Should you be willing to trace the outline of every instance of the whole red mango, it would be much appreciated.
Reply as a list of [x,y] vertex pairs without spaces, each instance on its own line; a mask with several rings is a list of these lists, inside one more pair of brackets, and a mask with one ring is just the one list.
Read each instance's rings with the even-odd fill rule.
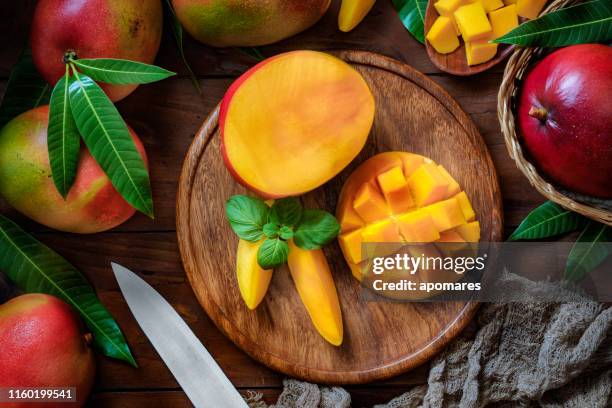
[[599,44],[585,44],[567,47],[553,52],[537,63],[525,78],[518,107],[518,116],[521,135],[527,149],[533,158],[535,164],[555,182],[570,190],[587,195],[604,198],[612,198],[612,104],[609,99],[612,94],[612,47]]
[[91,334],[87,334],[77,314],[64,302],[52,296],[41,294],[27,294],[15,298],[0,306],[0,348],[2,357],[0,365],[0,388],[69,387],[76,391],[76,402],[43,402],[39,403],[25,402],[1,402],[0,406],[10,408],[39,408],[80,407],[84,405],[92,386],[95,375],[95,360],[90,344],[92,339]]
[[[31,32],[31,45],[34,62],[41,75],[53,86],[65,72],[64,55],[70,51],[76,52],[76,58],[109,58],[126,59],[150,64],[154,61],[161,39],[163,20],[162,8],[160,0],[39,0],[34,13]],[[100,84],[112,101],[118,101],[132,92],[137,85],[118,85]]]

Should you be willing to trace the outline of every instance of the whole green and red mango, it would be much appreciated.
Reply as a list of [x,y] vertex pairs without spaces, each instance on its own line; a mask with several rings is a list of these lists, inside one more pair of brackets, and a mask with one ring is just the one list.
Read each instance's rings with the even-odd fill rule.
[[[43,106],[24,113],[15,118],[0,130],[0,194],[16,209],[30,218],[48,227],[68,232],[83,233],[101,232],[115,227],[130,218],[136,212],[121,196],[112,185],[109,179],[85,147],[81,148],[75,181],[65,200],[56,189],[52,179],[49,161],[47,141],[48,106]],[[143,145],[133,130],[129,129],[137,149],[146,163],[146,155]]]
[[555,182],[570,190],[587,195],[604,198],[612,198],[612,104],[610,100],[612,93],[612,47],[600,44],[585,44],[567,47],[553,52],[537,63],[525,78],[518,107],[518,120],[523,141],[535,164]]
[[68,304],[52,296],[41,294],[27,294],[12,299],[0,306],[0,348],[2,356],[0,367],[0,388],[68,387],[75,388],[76,402],[45,402],[41,403],[21,402],[0,403],[0,406],[10,408],[35,408],[80,407],[84,405],[93,384],[95,373],[95,360],[90,344],[92,340],[91,334],[86,333],[83,325],[78,316]]
[[[34,13],[30,37],[33,59],[38,71],[53,86],[65,72],[64,54],[73,50],[78,58],[110,58],[125,59],[151,64],[154,60],[158,51],[162,34],[163,14],[160,0],[39,0]],[[118,85],[100,84],[112,101],[117,101],[125,97],[133,91],[137,85]]]
[[305,30],[315,24],[325,13],[329,7],[332,0],[178,0],[171,0],[176,15],[185,29],[196,39],[205,44],[218,47],[243,46],[257,46],[269,44],[282,40]]

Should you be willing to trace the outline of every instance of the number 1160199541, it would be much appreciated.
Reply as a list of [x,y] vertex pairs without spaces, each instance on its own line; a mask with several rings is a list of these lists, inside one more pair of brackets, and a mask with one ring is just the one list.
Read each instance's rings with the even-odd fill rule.
[[75,387],[52,387],[32,388],[10,387],[8,388],[0,388],[0,403],[13,402],[19,401],[24,402],[76,402],[76,391]]

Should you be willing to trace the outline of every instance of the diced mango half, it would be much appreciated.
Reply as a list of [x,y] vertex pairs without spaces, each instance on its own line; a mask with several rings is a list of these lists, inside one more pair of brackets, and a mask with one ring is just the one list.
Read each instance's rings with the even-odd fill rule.
[[388,206],[394,214],[398,213],[402,213],[407,211],[414,207],[414,201],[402,169],[401,167],[395,167],[377,176],[379,185]]
[[426,36],[427,40],[438,53],[443,54],[447,54],[456,50],[460,45],[454,23],[451,17],[439,16],[431,27]]
[[465,42],[481,39],[492,33],[492,28],[485,11],[483,4],[479,2],[469,4],[465,5],[456,10],[454,15],[458,26]]
[[372,222],[389,217],[389,212],[386,203],[383,197],[376,187],[371,183],[365,183],[358,191],[353,202],[353,207],[360,218],[367,222]]
[[438,169],[442,175],[448,182],[448,189],[446,194],[446,198],[449,198],[454,196],[460,192],[461,190],[460,186],[458,183],[448,172],[442,165],[438,165]]
[[460,225],[466,223],[465,217],[457,199],[455,198],[451,198],[425,207],[424,210],[430,214],[436,228],[440,233]]
[[361,251],[362,235],[362,230],[355,230],[350,232],[342,234],[338,237],[339,242],[345,258],[349,259],[353,263],[359,263],[363,260]]
[[493,30],[493,39],[499,38],[518,26],[518,17],[516,7],[514,4],[490,12],[489,17]]
[[532,19],[536,19],[546,4],[547,0],[516,0],[516,10],[518,15],[525,18]]
[[423,243],[433,242],[439,239],[440,235],[436,227],[430,214],[423,209],[420,209],[415,211],[404,214],[398,217],[397,220],[401,233],[406,242]]
[[463,191],[454,197],[457,199],[457,200],[462,211],[464,217],[467,222],[472,222],[475,218],[475,213],[472,207],[471,203],[469,199],[464,191]]
[[459,226],[454,229],[466,242],[480,242],[480,225],[478,221],[474,221]]
[[441,174],[436,164],[434,163],[425,163],[415,171],[408,179],[409,186],[415,200],[416,206],[421,207],[433,203],[445,198],[448,188],[448,182],[445,177]]
[[489,12],[500,8],[504,6],[504,3],[500,0],[480,0],[486,12]]
[[465,44],[467,62],[469,66],[477,65],[489,61],[494,58],[497,52],[498,43],[491,43],[487,40],[478,40],[476,41],[467,41]]

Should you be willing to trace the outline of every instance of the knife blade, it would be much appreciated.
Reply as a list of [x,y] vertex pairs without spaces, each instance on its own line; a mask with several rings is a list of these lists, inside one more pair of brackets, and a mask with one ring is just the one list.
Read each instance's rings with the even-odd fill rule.
[[116,263],[111,263],[114,274],[128,306],[141,328],[188,397],[196,408],[248,408],[246,403],[210,354],[176,311],[156,290],[130,270]]

